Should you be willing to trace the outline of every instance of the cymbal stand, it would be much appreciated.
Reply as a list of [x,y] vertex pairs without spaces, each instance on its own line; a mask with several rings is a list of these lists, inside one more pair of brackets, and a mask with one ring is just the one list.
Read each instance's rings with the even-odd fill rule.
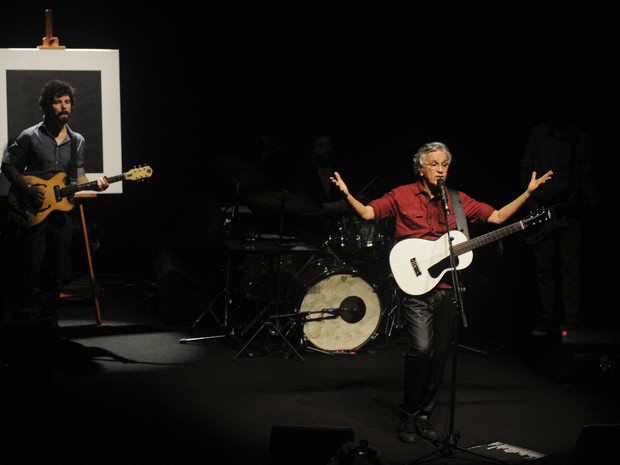
[[[230,218],[224,219],[224,225],[225,235],[231,238],[236,232],[236,220],[239,210],[239,201],[247,183],[258,170],[265,161],[270,150],[265,150],[260,159],[242,183],[238,178],[234,179],[235,187],[235,191],[226,204],[219,212],[218,216],[211,224],[207,230],[207,234],[211,232],[229,210],[231,211]],[[230,277],[231,261],[231,253],[229,252],[227,260],[225,285],[212,300],[194,322],[187,333],[192,334],[195,328],[206,315],[210,314],[222,328],[229,329],[228,323],[228,319],[231,302]],[[234,328],[223,334],[212,336],[187,338],[183,338],[178,341],[182,343],[221,338],[235,335]],[[224,308],[222,320],[218,319],[213,311],[213,307],[217,301],[222,295],[224,298]]]
[[[282,271],[282,252],[277,255],[278,264],[277,267],[277,283],[274,298],[268,302],[246,326],[241,332],[240,336],[244,336],[251,327],[255,325],[258,321],[261,321],[261,325],[233,358],[233,360],[238,359],[241,355],[253,341],[264,329],[268,329],[270,333],[275,332],[303,362],[303,358],[281,331],[278,319],[289,316],[280,314]],[[281,243],[283,239],[284,223],[284,204],[286,191],[283,191],[283,196],[281,202],[279,213],[279,242]],[[275,315],[270,315],[266,318],[263,317],[273,305],[275,308]]]
[[[194,322],[188,331],[188,334],[192,334],[197,326],[206,315],[209,314],[213,317],[220,327],[224,329],[228,329],[228,324],[229,308],[231,304],[230,279],[231,259],[230,252],[227,259],[225,285],[215,296],[209,303],[203,311]],[[178,342],[183,343],[214,339],[224,338],[230,336],[235,336],[234,328],[225,333],[217,335],[197,337],[181,338]],[[221,320],[217,317],[213,310],[214,305],[222,296],[224,300],[224,307],[223,316]]]

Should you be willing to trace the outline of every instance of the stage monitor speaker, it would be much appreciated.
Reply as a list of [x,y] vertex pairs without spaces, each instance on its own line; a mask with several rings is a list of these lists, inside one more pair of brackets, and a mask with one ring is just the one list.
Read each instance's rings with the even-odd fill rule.
[[575,447],[576,461],[577,465],[617,465],[620,461],[620,454],[617,449],[618,440],[620,439],[620,424],[608,424],[606,425],[584,425],[578,439]]
[[213,294],[210,288],[210,280],[205,273],[201,273],[180,257],[167,251],[162,251],[157,256],[154,262],[154,266],[161,317],[164,324],[174,326],[190,326],[209,303],[212,298]]
[[272,425],[269,453],[269,465],[325,465],[338,450],[342,444],[348,441],[354,442],[354,431],[352,427],[340,426],[314,426],[292,425]]
[[568,383],[613,382],[617,380],[620,367],[620,328],[593,326],[568,326],[561,327],[561,345],[559,365],[558,381]]

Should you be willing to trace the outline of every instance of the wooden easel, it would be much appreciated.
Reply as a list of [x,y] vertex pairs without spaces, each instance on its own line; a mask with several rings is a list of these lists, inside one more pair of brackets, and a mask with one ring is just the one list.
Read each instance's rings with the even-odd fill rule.
[[60,45],[58,38],[53,36],[52,17],[52,9],[45,9],[46,23],[46,36],[42,40],[42,44],[36,48],[43,49],[65,49],[65,46]]
[[[99,297],[99,293],[96,285],[92,260],[90,244],[83,203],[78,199],[85,198],[95,198],[96,194],[90,194],[83,193],[75,195],[79,208],[82,229],[84,237],[85,248],[89,269],[89,277],[91,293],[94,301],[95,307],[96,324],[101,325],[102,323]],[[42,45],[38,46],[39,49],[58,50],[65,49],[65,46],[60,45],[58,38],[53,36],[52,17],[52,9],[45,9],[46,25],[46,35],[42,40]]]
[[96,284],[94,273],[94,269],[92,260],[90,244],[87,225],[84,210],[84,206],[80,199],[85,198],[95,198],[98,194],[90,193],[81,193],[75,195],[79,208],[81,224],[84,238],[85,250],[89,268],[89,280],[92,297],[95,305],[96,322],[97,326],[102,324],[99,294]]

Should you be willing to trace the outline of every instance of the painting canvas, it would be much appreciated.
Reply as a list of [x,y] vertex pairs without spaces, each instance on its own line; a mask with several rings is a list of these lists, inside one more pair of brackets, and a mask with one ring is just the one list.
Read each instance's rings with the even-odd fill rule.
[[[114,176],[122,173],[119,57],[118,50],[84,49],[0,49],[0,142],[3,152],[22,130],[41,121],[43,115],[38,103],[40,92],[46,82],[53,79],[65,80],[76,88],[75,104],[69,124],[73,130],[82,134],[86,140],[85,164],[88,178],[92,180],[104,175]],[[0,173],[0,195],[7,195],[9,183]],[[122,183],[112,183],[105,194],[122,193]]]

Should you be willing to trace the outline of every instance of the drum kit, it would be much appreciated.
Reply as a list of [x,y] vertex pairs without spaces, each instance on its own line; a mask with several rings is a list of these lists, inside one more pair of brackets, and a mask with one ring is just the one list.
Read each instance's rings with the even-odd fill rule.
[[[385,338],[389,337],[400,322],[400,312],[395,284],[390,274],[388,258],[391,239],[387,222],[367,222],[351,214],[343,214],[321,244],[308,244],[296,237],[284,235],[285,223],[289,215],[320,211],[321,205],[303,196],[283,191],[255,190],[240,194],[234,201],[244,204],[256,217],[262,212],[274,214],[279,219],[278,232],[274,234],[261,233],[253,228],[250,221],[241,227],[241,237],[226,242],[230,252],[241,256],[242,276],[238,283],[237,292],[227,292],[231,296],[238,296],[244,302],[260,302],[256,307],[258,313],[248,322],[243,322],[237,333],[243,337],[262,322],[260,330],[266,326],[273,335],[281,336],[287,346],[327,353],[354,353],[379,336],[383,320]],[[256,331],[238,355],[242,353],[260,331]]]

